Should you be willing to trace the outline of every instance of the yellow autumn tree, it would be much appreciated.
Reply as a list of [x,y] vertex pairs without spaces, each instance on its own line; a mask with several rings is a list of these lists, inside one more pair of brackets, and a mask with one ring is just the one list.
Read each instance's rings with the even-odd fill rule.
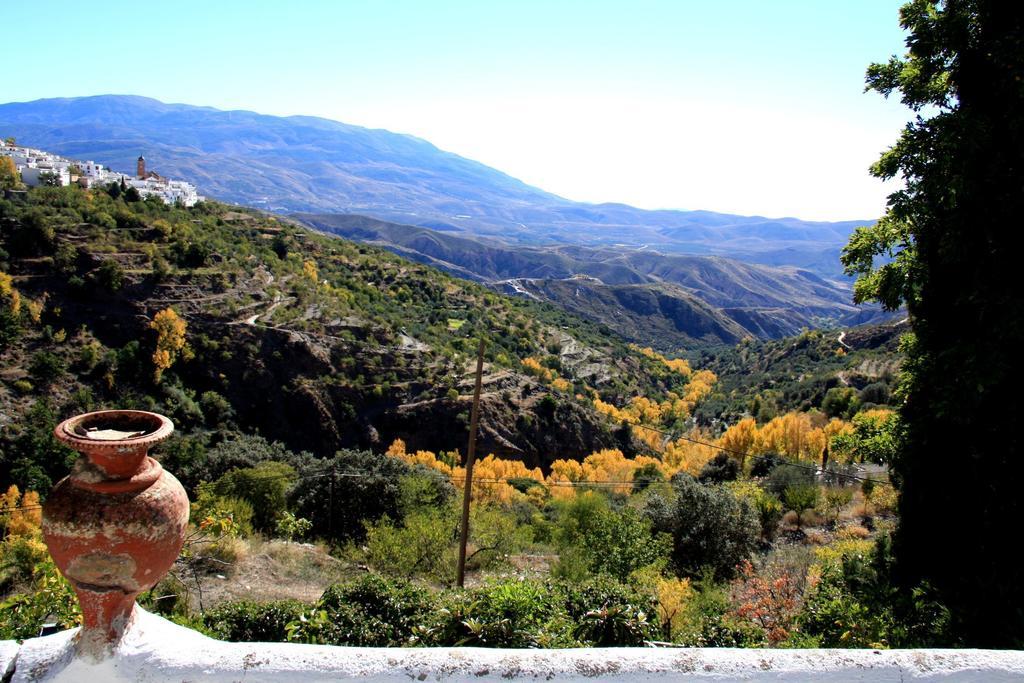
[[562,378],[555,378],[551,383],[552,388],[558,391],[563,392],[567,392],[571,390],[572,384],[568,381]]
[[686,387],[684,399],[689,405],[689,410],[692,410],[693,406],[703,398],[709,394],[717,380],[717,376],[711,370],[699,370],[692,375],[689,382]]
[[11,275],[0,271],[0,305],[9,310],[12,314],[16,315],[20,312],[21,300],[19,292],[13,286],[13,279]]
[[690,619],[690,614],[696,596],[696,592],[688,578],[666,577],[660,576],[655,583],[654,591],[658,620],[665,638],[671,640],[681,631]]
[[14,189],[20,184],[21,180],[20,175],[12,158],[6,156],[0,158],[0,190],[5,189]]
[[154,381],[159,382],[164,371],[171,367],[179,356],[187,358],[192,355],[187,346],[186,337],[187,324],[172,308],[167,308],[158,312],[148,326],[157,332],[156,348],[152,357],[155,369],[154,374]]
[[438,458],[436,454],[430,451],[420,450],[413,453],[408,453],[406,449],[406,443],[401,439],[395,439],[386,451],[386,455],[397,458],[411,465],[422,465],[430,469],[433,469],[442,473],[449,477],[453,476],[453,469],[451,465]]
[[756,421],[748,417],[729,427],[718,440],[718,445],[739,461],[741,470],[743,469],[747,456],[753,452],[758,432]]
[[552,463],[550,472],[545,482],[553,499],[560,500],[570,499],[576,494],[572,482],[582,481],[583,471],[581,463],[573,460],[559,459]]
[[631,348],[638,351],[645,356],[662,363],[671,370],[685,376],[689,376],[692,370],[688,362],[684,359],[670,359],[648,347],[641,348],[635,345],[630,345]]
[[[523,498],[524,494],[507,482],[511,479],[531,479],[543,484],[544,479],[539,468],[529,469],[522,461],[502,459],[490,454],[474,463],[472,500],[477,503],[507,503]],[[454,467],[452,475],[456,484],[465,484],[465,467]]]
[[38,493],[31,491],[27,491],[22,494],[16,485],[11,485],[5,493],[0,495],[0,525],[4,530],[6,536],[34,536],[40,532],[42,512]]
[[303,276],[311,281],[315,285],[319,283],[319,276],[316,262],[312,260],[305,260],[303,263]]
[[662,455],[666,475],[670,477],[678,472],[683,471],[695,476],[699,474],[704,465],[708,462],[719,452],[713,445],[713,438],[703,430],[698,429],[693,431],[686,437],[682,437],[667,445]]
[[826,418],[820,413],[803,413],[791,412],[776,417],[758,429],[755,441],[755,450],[759,453],[777,453],[792,459],[813,462],[819,462],[825,446],[831,436],[843,433],[849,429],[849,423],[836,419],[826,422]]
[[527,374],[533,375],[542,381],[548,383],[552,382],[555,378],[555,374],[552,370],[541,365],[537,359],[532,357],[528,357],[522,360],[522,365]]

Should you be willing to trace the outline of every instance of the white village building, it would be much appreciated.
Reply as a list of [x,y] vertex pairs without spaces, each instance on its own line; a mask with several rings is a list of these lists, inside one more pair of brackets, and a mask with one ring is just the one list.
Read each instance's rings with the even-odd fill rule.
[[192,184],[179,180],[173,180],[145,170],[145,159],[140,156],[137,163],[137,172],[135,177],[113,171],[92,160],[83,161],[66,158],[37,149],[4,144],[0,144],[0,156],[10,157],[25,184],[32,187],[48,182],[64,186],[76,183],[85,188],[89,188],[123,182],[127,185],[135,188],[143,198],[155,196],[170,204],[179,203],[189,208],[203,199]]

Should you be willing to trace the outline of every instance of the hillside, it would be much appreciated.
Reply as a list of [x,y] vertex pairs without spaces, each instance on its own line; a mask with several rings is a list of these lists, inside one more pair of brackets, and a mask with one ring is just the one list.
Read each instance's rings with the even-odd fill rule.
[[864,325],[838,331],[809,330],[787,338],[764,341],[746,340],[739,345],[701,351],[696,363],[715,372],[719,380],[715,392],[704,401],[695,416],[702,421],[720,420],[728,424],[750,414],[762,422],[785,412],[823,409],[835,416],[851,415],[858,410],[891,403],[891,397],[896,388],[903,355],[899,348],[900,337],[909,330],[906,318],[884,324]]
[[[38,502],[75,459],[52,435],[58,418],[101,408],[145,408],[170,416],[177,433],[155,453],[187,489],[194,526],[173,574],[140,598],[144,607],[228,640],[290,640],[372,646],[439,645],[528,647],[638,645],[653,639],[728,646],[776,644],[794,634],[833,647],[849,644],[830,624],[847,617],[829,612],[821,627],[805,620],[823,604],[854,605],[860,574],[847,587],[833,570],[848,556],[887,552],[871,540],[891,528],[894,496],[877,465],[866,487],[858,429],[891,427],[891,413],[854,400],[863,358],[834,348],[879,347],[877,371],[884,374],[892,331],[853,330],[833,339],[818,332],[703,354],[724,375],[623,342],[602,328],[545,303],[507,296],[379,249],[315,232],[276,217],[208,201],[188,209],[119,194],[111,189],[41,188],[0,200],[0,476],[4,483],[0,575],[0,637],[30,637],[49,613],[66,629],[77,619],[72,592],[42,551]],[[466,591],[435,590],[453,584],[459,518],[456,492],[467,476],[456,451],[466,443],[473,352],[478,338],[486,339],[480,453],[474,476]],[[809,400],[810,412],[782,414],[783,405],[752,406],[758,421],[729,413],[751,391],[763,403],[766,390],[800,370],[816,378],[835,373],[851,385],[846,395]],[[774,585],[794,596],[778,627],[767,629],[744,615],[749,594]],[[359,595],[372,608],[418,601],[407,619],[367,617],[378,627],[348,627],[365,612],[348,610]],[[829,474],[821,486],[812,473],[826,445],[841,446]],[[672,596],[684,596],[685,620],[659,609]],[[601,291],[646,292],[661,285],[622,284]],[[601,610],[616,620],[578,629]],[[508,604],[522,604],[514,629],[505,610]],[[879,642],[880,626],[855,643]],[[894,622],[884,602],[879,623]]]
[[[344,447],[384,448],[399,437],[412,447],[449,451],[465,448],[472,379],[468,374],[478,337],[488,341],[481,449],[542,466],[553,457],[581,457],[601,447],[617,446],[631,452],[638,446],[580,395],[619,404],[638,394],[657,398],[685,386],[686,378],[588,323],[546,305],[503,296],[375,248],[317,234],[272,217],[207,201],[192,209],[171,208],[158,200],[133,202],[73,187],[32,190],[23,201],[0,200],[0,268],[19,311],[4,318],[0,342],[0,411],[4,416],[4,440],[16,439],[29,411],[42,404],[61,415],[106,406],[157,408],[171,416],[185,433],[253,432],[322,457]],[[155,366],[157,312],[171,310],[187,329],[165,368]],[[8,456],[5,477],[16,464]]]
[[357,213],[467,236],[487,236],[512,244],[581,244],[653,249],[668,253],[717,254],[760,263],[805,267],[828,277],[840,275],[837,256],[854,227],[870,221],[811,222],[788,218],[745,217],[702,211],[647,211],[620,204],[588,204],[572,202],[527,185],[485,165],[442,151],[422,139],[311,117],[278,117],[161,102],[143,97],[109,95],[80,98],[62,98],[0,105],[0,133],[26,144],[74,157],[93,159],[117,169],[130,169],[141,152],[154,170],[195,183],[204,195],[279,212]]
[[508,245],[485,239],[475,239],[354,215],[298,213],[293,217],[320,230],[386,248],[396,253],[502,290],[547,301],[608,327],[630,341],[669,351],[717,343],[734,343],[744,337],[771,338],[792,335],[807,327],[852,325],[883,317],[877,308],[852,305],[848,288],[803,269],[757,265],[719,257],[673,255],[615,247],[556,246],[538,247]]

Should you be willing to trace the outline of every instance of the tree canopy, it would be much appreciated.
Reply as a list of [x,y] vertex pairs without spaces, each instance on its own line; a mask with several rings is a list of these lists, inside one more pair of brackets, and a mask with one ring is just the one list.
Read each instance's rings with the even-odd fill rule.
[[[906,55],[868,68],[867,88],[888,96],[897,93],[916,115],[870,171],[880,178],[902,177],[905,186],[889,196],[887,214],[874,226],[856,230],[843,254],[846,272],[857,276],[856,301],[878,301],[891,310],[906,305],[914,332],[904,342],[907,355],[900,392],[902,431],[892,468],[900,486],[900,524],[895,540],[896,572],[907,588],[925,579],[938,589],[952,610],[956,631],[970,645],[1021,647],[1024,642],[1024,569],[1009,558],[1023,518],[1019,489],[1024,462],[1018,421],[1024,407],[1020,351],[1024,337],[1024,300],[1020,270],[1020,223],[1024,210],[1024,10],[1019,3],[996,0],[914,0],[901,7],[900,22],[908,32]],[[948,514],[955,506],[972,512],[960,515]]]

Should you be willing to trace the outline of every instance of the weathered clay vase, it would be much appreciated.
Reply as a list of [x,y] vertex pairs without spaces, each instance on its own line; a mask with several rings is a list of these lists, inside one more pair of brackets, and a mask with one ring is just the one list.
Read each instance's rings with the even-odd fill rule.
[[183,544],[189,511],[188,497],[178,480],[147,454],[151,447],[172,435],[173,423],[162,415],[143,411],[113,410],[82,414],[60,423],[55,430],[56,438],[81,453],[69,476],[60,481],[48,496],[43,509],[42,532],[57,566],[74,587],[82,609],[83,625],[79,640],[79,649],[99,657],[118,640],[131,620],[137,595],[155,585],[172,566]]

